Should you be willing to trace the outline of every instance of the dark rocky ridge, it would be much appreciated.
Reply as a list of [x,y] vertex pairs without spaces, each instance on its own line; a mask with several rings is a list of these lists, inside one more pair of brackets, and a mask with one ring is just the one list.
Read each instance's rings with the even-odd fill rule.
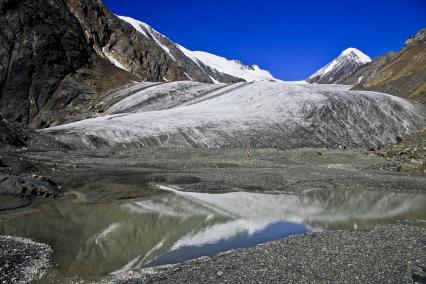
[[[344,82],[350,84],[356,82],[354,89],[361,90],[373,90],[382,92],[425,103],[426,101],[426,29],[422,29],[416,35],[409,38],[406,42],[404,47],[397,53],[389,53],[386,55],[378,58],[371,63],[363,67]],[[361,78],[358,84],[359,77]]]
[[181,67],[175,62],[151,39],[144,37],[139,33],[130,25],[119,19],[114,15],[104,6],[100,0],[85,0],[81,1],[71,0],[65,0],[66,5],[78,21],[84,33],[89,45],[101,56],[105,56],[103,51],[111,52],[125,62],[131,72],[143,79],[149,81],[163,81],[165,77],[169,81],[183,80],[187,79]]
[[[147,35],[149,35],[149,39],[160,42],[164,46],[170,51],[170,55],[173,56],[173,60],[179,65],[184,74],[183,80],[189,80],[206,83],[214,83],[212,79],[224,83],[229,83],[244,82],[245,80],[241,78],[234,77],[230,75],[222,73],[206,65],[200,61],[194,62],[194,60],[185,55],[176,43],[172,42],[171,40],[149,27],[139,27],[144,30]],[[113,46],[108,48],[109,51],[115,53],[113,54],[123,60],[123,50],[117,49]],[[138,41],[148,39],[137,32],[138,36]],[[246,67],[239,62],[242,68]],[[123,24],[128,24],[127,22],[123,21]],[[134,68],[130,67],[133,72],[134,72]],[[126,58],[124,58],[124,62],[126,62]],[[128,56],[125,53],[124,56]],[[168,76],[167,79],[170,81]]]
[[[131,79],[131,76],[116,68],[98,56],[87,44],[84,33],[77,19],[71,14],[63,0],[54,1],[40,0],[30,1],[2,0],[0,4],[0,71],[0,114],[8,120],[30,125],[36,128],[45,127],[91,116],[87,101],[100,90],[96,87],[101,84],[97,78],[98,74],[114,73],[116,80],[125,82]],[[111,78],[103,76],[105,81]],[[96,85],[90,82],[96,80]]]

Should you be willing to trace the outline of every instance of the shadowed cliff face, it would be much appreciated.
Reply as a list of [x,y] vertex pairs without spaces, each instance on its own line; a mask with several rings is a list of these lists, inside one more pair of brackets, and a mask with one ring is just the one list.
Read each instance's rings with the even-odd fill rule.
[[379,91],[406,98],[411,99],[425,103],[426,101],[426,29],[421,29],[416,35],[409,38],[406,42],[404,47],[397,53],[390,53],[385,56],[379,58],[362,68],[355,74],[347,80],[347,83],[355,82],[359,83],[353,88],[355,89]]
[[31,123],[37,120],[36,125],[41,126],[50,123],[39,117],[62,80],[69,74],[84,66],[88,65],[90,61],[90,50],[85,43],[83,33],[74,17],[67,11],[66,7],[62,1],[27,1],[8,0],[0,2],[0,58],[0,111],[5,118],[22,123]]
[[0,115],[11,121],[27,124],[34,128],[41,128],[90,117],[95,114],[91,109],[91,101],[97,96],[101,95],[109,88],[122,85],[132,79],[131,75],[124,71],[117,68],[104,59],[98,56],[88,44],[80,24],[70,11],[62,0],[55,1],[41,0],[30,1],[2,0],[0,4],[0,77]]

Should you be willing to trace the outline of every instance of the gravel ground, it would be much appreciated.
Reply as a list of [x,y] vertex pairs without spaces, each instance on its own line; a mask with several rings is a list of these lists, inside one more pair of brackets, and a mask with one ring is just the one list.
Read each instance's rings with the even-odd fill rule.
[[133,271],[106,280],[105,283],[413,283],[413,279],[418,283],[426,283],[426,229],[416,227],[400,225],[382,225],[372,228],[349,231],[335,231],[306,234],[288,238],[247,249],[237,250],[211,257],[205,257],[181,264],[147,269],[137,272]]
[[45,275],[50,266],[49,260],[52,253],[51,247],[47,245],[33,242],[33,241],[21,238],[6,236],[0,236],[0,283],[27,283],[39,279]]
[[[422,174],[403,173],[381,169],[388,163],[387,159],[365,150],[344,150],[305,148],[285,151],[276,149],[142,149],[117,152],[67,152],[61,151],[39,152],[27,152],[11,155],[2,154],[4,159],[13,168],[21,168],[21,164],[35,165],[33,172],[51,178],[63,186],[64,190],[74,190],[86,194],[89,200],[107,200],[137,197],[152,193],[151,183],[162,183],[176,186],[185,191],[212,192],[246,191],[300,194],[313,190],[369,189],[376,191],[380,190],[392,192],[417,192],[426,190],[426,175]],[[14,166],[13,162],[17,160],[16,155],[22,158],[19,165]]]

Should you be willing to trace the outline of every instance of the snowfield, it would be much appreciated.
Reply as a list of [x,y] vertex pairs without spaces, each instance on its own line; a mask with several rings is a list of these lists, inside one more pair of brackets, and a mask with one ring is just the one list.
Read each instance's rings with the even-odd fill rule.
[[55,136],[59,141],[75,148],[140,147],[279,147],[284,149],[303,147],[371,147],[394,142],[417,130],[425,124],[424,113],[420,106],[414,105],[403,99],[380,93],[370,92],[350,91],[348,86],[325,85],[288,84],[272,82],[259,82],[215,85],[190,82],[175,82],[152,85],[128,96],[112,105],[104,116],[42,130]]

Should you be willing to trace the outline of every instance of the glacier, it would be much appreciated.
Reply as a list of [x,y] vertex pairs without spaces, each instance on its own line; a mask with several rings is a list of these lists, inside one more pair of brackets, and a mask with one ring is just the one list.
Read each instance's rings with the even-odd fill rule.
[[375,147],[396,142],[400,139],[416,131],[425,125],[425,113],[423,107],[400,98],[376,92],[348,90],[350,86],[332,85],[289,84],[274,82],[252,82],[216,85],[185,81],[147,85],[135,94],[135,87],[130,85],[131,94],[126,96],[122,94],[127,90],[120,89],[120,99],[112,104],[102,116],[41,130],[46,133],[54,135],[58,141],[73,148],[98,149],[102,148],[155,147],[202,147],[209,148],[232,147],[253,147],[290,149],[304,147]]

